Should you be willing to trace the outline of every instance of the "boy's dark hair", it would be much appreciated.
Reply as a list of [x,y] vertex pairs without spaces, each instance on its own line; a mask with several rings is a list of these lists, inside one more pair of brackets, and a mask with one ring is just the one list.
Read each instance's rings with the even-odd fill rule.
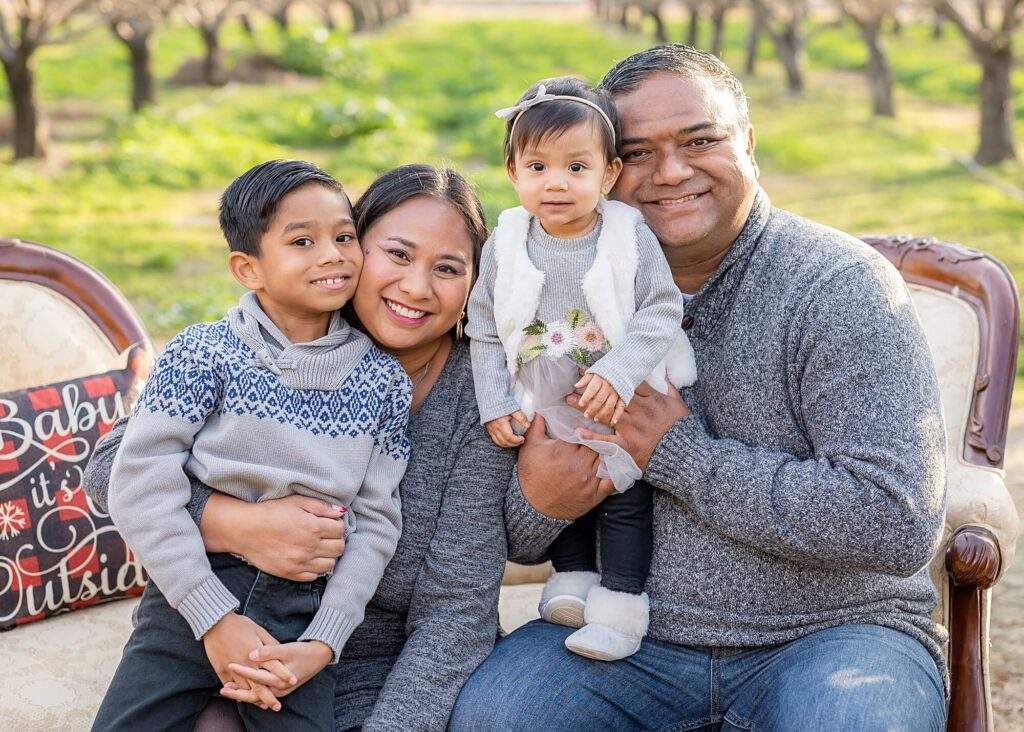
[[256,257],[260,256],[260,240],[269,228],[281,200],[288,194],[302,186],[312,183],[318,184],[343,195],[350,208],[351,204],[340,183],[330,175],[311,163],[299,160],[272,160],[255,166],[234,180],[223,193],[220,200],[219,221],[220,227],[231,251],[237,251]]
[[715,55],[682,44],[664,44],[636,53],[620,62],[607,73],[598,86],[613,98],[633,91],[647,78],[659,73],[676,74],[689,79],[707,79],[717,88],[726,92],[734,99],[741,131],[745,131],[749,124],[749,111],[747,98],[741,83],[727,66]]
[[535,97],[540,86],[545,86],[547,94],[580,98],[597,105],[607,116],[613,125],[611,129],[599,113],[589,105],[566,100],[554,100],[540,103],[509,119],[506,123],[504,146],[504,156],[506,167],[514,168],[514,157],[531,144],[535,144],[560,135],[572,127],[589,122],[600,132],[607,163],[612,162],[617,157],[616,143],[621,133],[617,114],[610,95],[602,90],[595,89],[580,77],[564,76],[539,81],[528,89],[518,100],[518,104]]
[[[473,245],[473,282],[478,275],[482,249],[488,235],[484,210],[478,197],[470,184],[461,174],[449,167],[438,168],[424,164],[407,164],[384,173],[371,184],[355,204],[354,213],[357,235],[361,238],[374,223],[410,199],[424,197],[441,201],[451,206],[463,219]],[[358,323],[350,301],[342,311],[349,323]]]

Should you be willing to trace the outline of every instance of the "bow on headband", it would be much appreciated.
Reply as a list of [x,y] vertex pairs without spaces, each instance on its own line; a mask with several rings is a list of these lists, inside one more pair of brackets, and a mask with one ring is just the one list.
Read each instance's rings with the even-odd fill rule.
[[533,97],[524,100],[512,107],[501,109],[495,112],[495,116],[506,120],[513,119],[512,126],[509,136],[510,141],[513,137],[516,125],[519,119],[524,112],[533,107],[546,102],[558,100],[564,100],[583,104],[595,110],[602,118],[611,132],[614,142],[616,138],[614,127],[606,112],[595,103],[577,96],[559,95],[548,94],[545,85],[541,84]]

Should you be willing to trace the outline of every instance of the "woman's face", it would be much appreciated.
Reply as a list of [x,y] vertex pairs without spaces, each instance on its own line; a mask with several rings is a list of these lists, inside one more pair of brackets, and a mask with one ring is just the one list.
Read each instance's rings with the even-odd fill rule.
[[422,196],[406,201],[377,220],[360,238],[365,257],[358,285],[352,301],[354,309],[366,332],[380,348],[394,354],[423,347],[438,340],[456,324],[467,300],[473,276],[473,243],[462,216],[447,202]]

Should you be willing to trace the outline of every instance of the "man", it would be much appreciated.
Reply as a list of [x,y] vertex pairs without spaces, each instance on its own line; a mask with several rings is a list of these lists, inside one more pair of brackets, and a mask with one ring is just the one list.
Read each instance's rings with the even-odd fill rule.
[[[684,322],[696,351],[698,383],[680,395],[638,390],[613,438],[630,452],[655,490],[654,555],[647,589],[651,599],[650,631],[639,653],[627,660],[605,663],[579,658],[561,645],[572,629],[535,620],[503,639],[462,691],[451,729],[574,729],[941,730],[945,724],[942,630],[930,619],[937,595],[925,568],[940,536],[944,502],[944,434],[934,367],[908,294],[898,274],[881,257],[853,238],[772,207],[757,181],[753,134],[741,85],[717,57],[672,44],[636,54],[613,68],[600,85],[613,95],[621,119],[623,172],[612,195],[639,208],[659,239],[687,305]],[[548,544],[571,520],[589,511],[609,489],[594,477],[595,459],[583,449],[547,439],[537,418],[520,453],[518,480],[505,503],[511,558],[540,561]]]

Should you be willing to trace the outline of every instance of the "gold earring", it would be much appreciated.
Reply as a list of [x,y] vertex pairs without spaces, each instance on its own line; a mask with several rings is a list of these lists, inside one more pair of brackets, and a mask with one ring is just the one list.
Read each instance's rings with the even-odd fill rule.
[[465,317],[465,309],[460,314],[456,327],[456,339],[462,339],[463,335],[463,320]]

